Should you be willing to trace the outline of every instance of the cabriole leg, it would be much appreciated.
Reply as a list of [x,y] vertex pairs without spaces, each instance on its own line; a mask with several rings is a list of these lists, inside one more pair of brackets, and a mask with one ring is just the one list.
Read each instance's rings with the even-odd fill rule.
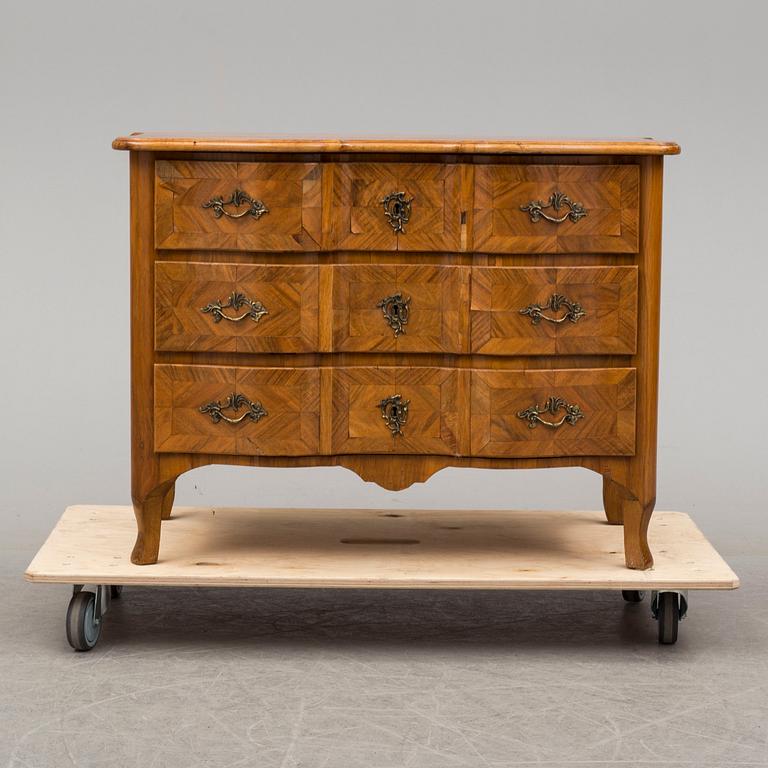
[[653,566],[653,558],[648,545],[647,536],[648,527],[655,503],[644,504],[636,499],[624,499],[622,504],[624,531],[624,543],[626,564],[629,569],[645,570]]
[[153,564],[157,562],[159,550],[163,500],[167,491],[167,486],[152,491],[145,499],[134,499],[133,505],[138,527],[138,533],[131,557],[131,562],[138,565]]

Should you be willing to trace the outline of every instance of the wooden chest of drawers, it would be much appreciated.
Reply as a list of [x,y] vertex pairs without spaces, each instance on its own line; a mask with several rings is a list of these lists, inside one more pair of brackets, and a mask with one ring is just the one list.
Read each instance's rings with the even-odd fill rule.
[[131,150],[132,494],[139,529],[132,562],[146,565],[158,559],[161,520],[171,515],[175,479],[185,471],[210,463],[262,466],[342,465],[389,489],[402,489],[448,466],[512,468],[582,466],[603,474],[606,519],[623,525],[627,566],[643,570],[653,564],[645,533],[654,507],[662,180],[663,155],[680,152],[676,144],[652,141],[500,141],[496,142],[267,140],[137,134],[114,140],[114,148]]

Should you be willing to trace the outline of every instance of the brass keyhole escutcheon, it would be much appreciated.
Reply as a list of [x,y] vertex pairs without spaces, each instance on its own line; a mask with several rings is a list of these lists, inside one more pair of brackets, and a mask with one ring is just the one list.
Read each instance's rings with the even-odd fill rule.
[[376,306],[382,309],[383,316],[393,331],[395,337],[406,333],[405,326],[408,322],[411,298],[405,298],[400,292],[381,300]]
[[378,405],[381,411],[382,418],[386,423],[393,437],[397,435],[403,435],[402,428],[407,422],[410,400],[405,400],[398,394],[382,399]]
[[413,197],[408,198],[405,192],[394,192],[387,195],[381,202],[384,208],[384,213],[395,233],[400,233],[405,234],[405,230],[404,225],[410,220],[411,214],[411,205],[414,199]]

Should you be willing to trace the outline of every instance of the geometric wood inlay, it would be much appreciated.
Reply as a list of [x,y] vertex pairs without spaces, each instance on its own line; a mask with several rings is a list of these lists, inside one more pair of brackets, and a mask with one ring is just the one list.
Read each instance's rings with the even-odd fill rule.
[[[471,376],[471,430],[472,456],[525,457],[633,455],[635,446],[636,372],[634,368],[612,368],[608,369],[534,370],[507,371],[487,370],[473,370]],[[573,424],[566,422],[556,429],[537,422],[532,429],[527,421],[517,414],[534,405],[542,406],[550,397],[562,398],[566,403],[579,406],[583,416]],[[541,417],[552,424],[560,420],[566,411],[559,410],[556,415],[546,413]]]
[[[473,267],[471,290],[471,349],[473,353],[494,355],[617,354],[634,354],[636,347],[638,301],[638,270],[636,266],[610,267]],[[559,294],[580,305],[585,314],[574,322],[553,323],[543,319],[533,324],[531,315],[521,315],[520,310],[535,304],[545,307],[553,294]],[[565,315],[566,308],[557,310],[543,309],[544,316],[559,319]]]
[[[170,249],[201,248],[241,250],[292,251],[319,250],[321,241],[321,170],[318,164],[291,163],[213,162],[161,160],[156,162],[155,205],[155,227],[156,247]],[[241,190],[267,207],[268,212],[258,218],[248,215],[236,219],[223,215],[217,218],[212,208],[204,208],[203,204],[216,197],[228,200],[236,190]],[[227,206],[228,213],[242,213],[246,207]]]
[[[257,368],[212,366],[154,365],[154,386],[155,452],[290,456],[319,454],[319,370],[315,368]],[[251,401],[260,403],[268,414],[257,421],[247,418],[236,425],[223,420],[215,423],[208,413],[200,413],[200,407],[215,401],[223,403],[234,392],[242,394]],[[226,415],[232,418],[240,417],[245,411],[242,407],[238,412],[226,411]]]
[[[194,262],[155,262],[155,349],[162,351],[273,352],[291,353],[316,351],[318,343],[318,266],[288,265],[218,264]],[[248,300],[261,303],[267,312],[256,322],[249,317],[236,322],[225,319],[216,322],[214,314],[200,311],[214,302],[226,303],[234,291],[243,294]],[[238,309],[229,308],[224,310],[226,317],[239,317],[249,312],[247,306]]]
[[[638,251],[639,213],[639,168],[636,164],[596,165],[560,165],[548,164],[526,165],[478,165],[475,169],[474,230],[474,250],[487,252],[584,253],[597,252],[634,253]],[[583,206],[586,215],[574,221],[567,218],[560,223],[553,223],[542,217],[534,223],[529,212],[520,209],[533,201],[547,203],[555,192],[567,195],[570,200]],[[558,218],[568,213],[569,209],[564,204],[558,211],[546,210],[548,215]]]

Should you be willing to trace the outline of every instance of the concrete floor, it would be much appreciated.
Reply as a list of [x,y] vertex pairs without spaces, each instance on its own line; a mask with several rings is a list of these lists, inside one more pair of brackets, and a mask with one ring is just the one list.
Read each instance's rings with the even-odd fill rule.
[[512,766],[768,766],[768,557],[731,558],[744,586],[731,593],[692,593],[691,609],[676,647],[658,647],[647,603],[626,606],[616,593],[504,593],[494,592],[221,590],[128,588],[109,613],[100,645],[92,653],[74,654],[66,643],[63,621],[70,590],[64,586],[24,584],[20,575],[34,551],[13,551],[3,563],[0,631],[0,766],[27,768],[69,766],[185,768],[243,766],[263,768],[472,768]]

